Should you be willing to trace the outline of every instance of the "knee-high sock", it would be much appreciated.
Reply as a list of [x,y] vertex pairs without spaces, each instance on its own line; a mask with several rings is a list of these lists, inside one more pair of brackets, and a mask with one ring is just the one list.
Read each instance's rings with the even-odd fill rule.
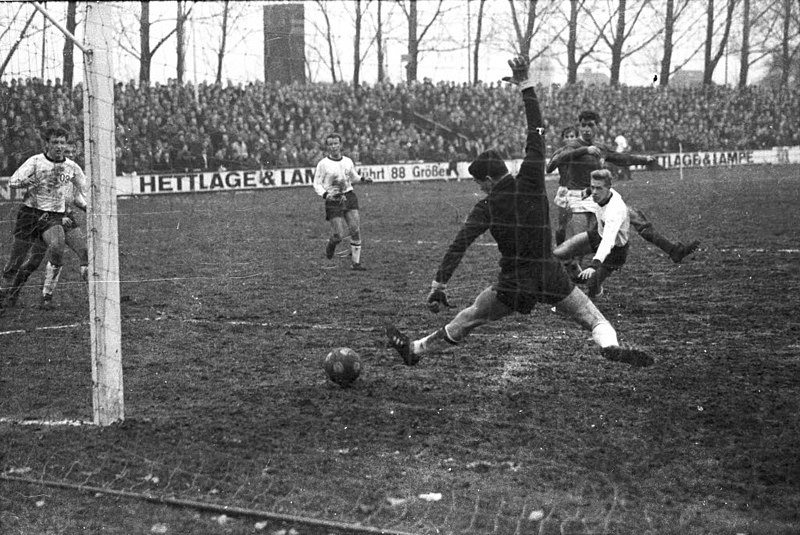
[[571,294],[555,305],[558,310],[567,315],[586,329],[591,331],[593,340],[602,348],[612,346],[619,346],[615,329],[613,327],[589,298],[578,288],[574,288]]
[[56,287],[62,270],[62,266],[56,266],[49,262],[48,261],[46,268],[46,273],[42,291],[42,295],[52,295]]
[[351,240],[350,245],[351,248],[352,262],[356,263],[360,263],[360,258],[362,247],[360,240]]
[[447,327],[445,326],[422,338],[414,341],[411,344],[411,352],[414,354],[423,354],[435,349],[439,346],[442,346],[447,344],[454,345],[458,343],[451,338],[447,332]]
[[647,241],[655,245],[668,254],[670,254],[676,249],[676,245],[668,239],[654,230],[650,224],[648,224],[639,229],[637,229],[641,237]]

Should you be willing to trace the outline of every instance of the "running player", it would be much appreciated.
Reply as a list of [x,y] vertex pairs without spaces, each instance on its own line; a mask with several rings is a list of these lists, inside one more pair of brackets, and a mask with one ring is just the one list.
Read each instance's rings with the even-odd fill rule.
[[342,136],[337,133],[329,133],[326,138],[327,155],[316,165],[313,186],[317,194],[325,200],[325,215],[332,228],[332,234],[326,246],[325,257],[332,260],[338,244],[342,242],[345,236],[349,235],[352,270],[361,271],[365,269],[361,264],[362,243],[360,233],[360,221],[358,199],[351,183],[362,180],[352,160],[342,154]]
[[59,271],[62,265],[65,240],[65,233],[62,225],[68,200],[74,199],[76,208],[86,211],[85,190],[86,178],[80,166],[66,156],[69,134],[64,128],[52,127],[45,131],[45,152],[32,156],[21,165],[9,180],[9,188],[25,190],[13,232],[14,240],[10,257],[3,270],[0,286],[0,306],[12,306],[16,304],[20,290],[41,261],[34,264],[27,261],[30,250],[40,240],[45,243],[50,263]]

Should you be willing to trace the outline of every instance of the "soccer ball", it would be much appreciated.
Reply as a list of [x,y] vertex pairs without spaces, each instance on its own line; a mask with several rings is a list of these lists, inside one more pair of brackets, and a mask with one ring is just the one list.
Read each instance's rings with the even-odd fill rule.
[[353,350],[349,348],[344,347],[333,350],[328,353],[323,362],[323,366],[329,378],[334,382],[343,387],[348,387],[359,377],[361,370],[361,364],[359,355]]

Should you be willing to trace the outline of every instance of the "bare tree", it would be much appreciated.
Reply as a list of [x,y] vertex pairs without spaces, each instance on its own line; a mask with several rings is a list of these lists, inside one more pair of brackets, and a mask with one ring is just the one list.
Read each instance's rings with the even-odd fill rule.
[[795,74],[794,84],[800,81],[800,67],[798,67],[798,56],[800,56],[800,45],[797,38],[800,34],[800,11],[793,0],[784,0],[782,17],[783,19],[781,45],[781,59],[782,73],[781,77],[782,87],[786,86],[790,80],[790,69],[794,64]]
[[566,42],[559,34],[561,42],[565,42],[567,50],[567,84],[571,85],[577,82],[578,69],[584,60],[593,55],[604,31],[606,26],[611,23],[609,18],[600,32],[593,32],[592,40],[585,45],[579,46],[578,36],[579,28],[579,16],[586,10],[585,5],[587,0],[570,0],[570,10],[568,14],[562,13],[562,17],[566,20],[568,32]]
[[699,46],[677,69],[673,70],[672,59],[675,45],[682,37],[676,37],[676,26],[679,20],[687,10],[692,0],[678,0],[677,6],[675,0],[666,0],[666,10],[664,18],[664,39],[663,52],[660,63],[659,84],[662,87],[666,87],[669,83],[671,75],[688,62],[699,50]]
[[[514,52],[532,61],[542,56],[550,47],[553,43],[560,39],[560,31],[546,37],[546,41],[540,44],[534,52],[531,48],[531,44],[537,36],[544,34],[553,29],[550,23],[551,14],[555,13],[560,2],[556,0],[547,0],[543,2],[539,0],[523,0],[519,2],[515,0],[509,0],[510,8],[515,39],[514,46]],[[517,6],[518,2],[522,9],[518,10]]]
[[311,48],[315,50],[319,55],[321,60],[329,67],[332,82],[337,82],[336,66],[339,63],[334,44],[334,38],[332,32],[332,26],[326,3],[322,0],[314,0],[319,8],[325,23],[325,27],[321,29],[317,27],[317,31],[324,35],[327,48],[327,58],[312,46]]
[[150,6],[148,0],[142,0],[141,4],[140,27],[140,48],[139,56],[140,62],[139,81],[142,86],[149,85],[152,56],[158,48],[166,39],[158,43],[153,50],[150,46]]
[[362,17],[363,19],[361,0],[355,0],[355,18],[354,31],[355,29],[353,52],[353,85],[359,85],[360,81],[360,71],[361,59],[360,46],[362,26]]
[[771,7],[769,18],[770,24],[778,29],[777,41],[774,45],[769,68],[765,81],[766,83],[780,87],[785,88],[790,84],[796,85],[800,80],[800,10],[796,0],[780,0]]
[[385,60],[384,55],[383,21],[382,12],[382,2],[378,0],[377,5],[377,23],[376,28],[377,50],[377,58],[378,66],[377,79],[380,84],[385,80],[386,76],[384,65]]
[[[32,11],[17,39],[16,40],[9,50],[2,64],[0,64],[0,77],[4,73],[7,66],[20,44],[25,38],[27,32],[37,13],[36,9]],[[13,17],[12,22],[15,21],[22,8],[22,4]]]
[[[584,9],[593,23],[601,38],[607,45],[611,53],[610,76],[610,84],[616,87],[619,83],[620,73],[623,60],[640,51],[657,38],[665,29],[659,28],[653,31],[648,35],[642,35],[636,44],[626,47],[626,43],[632,36],[635,30],[640,27],[638,23],[643,13],[651,4],[650,0],[644,0],[636,3],[632,18],[628,25],[628,7],[627,0],[617,0],[617,4],[608,19],[597,20],[593,10]],[[613,33],[610,37],[605,29],[614,26]]]
[[177,58],[176,65],[176,75],[178,84],[182,86],[184,79],[185,71],[186,39],[185,24],[191,14],[194,2],[188,2],[184,0],[177,0],[176,28],[176,36],[177,40],[176,49]]
[[228,33],[228,22],[230,10],[230,0],[224,0],[222,8],[222,17],[221,30],[220,45],[217,51],[217,66],[215,80],[216,84],[222,84],[222,76],[223,62],[226,50],[226,45]]
[[[62,82],[65,87],[70,88],[73,82],[74,68],[74,43],[70,38],[65,37],[63,52],[63,67]],[[66,28],[68,32],[74,36],[77,27],[76,16],[76,12],[77,2],[73,0],[69,0],[67,7],[67,15]]]
[[422,25],[422,29],[420,30],[418,21],[417,0],[402,0],[400,4],[408,22],[407,31],[408,40],[407,44],[408,48],[406,71],[406,78],[407,82],[416,81],[417,75],[419,58],[421,50],[420,44],[438,17],[444,13],[443,6],[443,0],[438,0],[435,12],[427,23]]
[[[175,33],[177,28],[173,28],[152,47],[150,45],[150,32],[152,23],[150,21],[150,6],[148,0],[142,0],[139,21],[139,51],[137,52],[131,47],[120,41],[118,43],[123,50],[137,58],[139,61],[139,83],[144,86],[149,85],[152,59],[157,50]],[[121,27],[125,28],[124,21]],[[126,35],[124,31],[121,35]]]
[[474,43],[473,58],[473,84],[477,84],[479,80],[479,57],[482,34],[482,30],[484,14],[484,9],[486,0],[479,0],[479,6],[477,18],[477,23],[476,34]]
[[[205,35],[218,37],[213,44],[209,38],[205,43],[215,56],[214,66],[215,83],[221,84],[225,69],[225,60],[230,50],[264,29],[242,29],[248,25],[240,24],[245,18],[253,15],[253,7],[250,1],[238,1],[224,0],[220,3],[214,3],[219,6],[219,10],[213,10],[209,14],[198,16],[199,4],[195,3],[193,7],[198,8],[186,19],[192,23],[192,33],[194,34],[194,26],[199,25]],[[236,31],[232,31],[235,27]]]
[[750,0],[743,0],[742,9],[741,42],[739,51],[740,67],[738,86],[743,89],[748,83],[749,69],[752,65],[773,53],[780,40],[781,22],[779,14],[782,4],[782,0],[772,0],[768,2],[763,1],[754,3]]
[[728,41],[733,20],[733,13],[736,6],[737,0],[727,0],[726,10],[722,24],[722,35],[718,43],[717,51],[713,52],[713,45],[716,27],[715,23],[718,15],[715,11],[714,0],[707,0],[706,19],[707,17],[706,38],[704,45],[704,63],[703,84],[708,85],[712,84],[713,74],[720,60],[726,52]]
[[[168,20],[150,21],[150,1],[142,0],[140,4],[140,11],[137,17],[139,22],[138,50],[126,30],[130,24],[122,18],[118,23],[120,30],[117,35],[117,46],[126,53],[137,59],[139,63],[139,84],[144,85],[149,85],[151,67],[154,55],[170,38],[180,30],[185,33],[184,28],[185,22],[191,14],[192,7],[184,8],[179,2],[177,22],[155,45],[151,46],[151,29],[154,24]],[[185,35],[182,39],[178,39],[176,50],[178,57],[178,77],[181,82],[185,71]]]
[[743,0],[742,9],[742,30],[740,58],[739,88],[746,87],[749,68],[750,38],[750,18],[751,4],[750,0]]

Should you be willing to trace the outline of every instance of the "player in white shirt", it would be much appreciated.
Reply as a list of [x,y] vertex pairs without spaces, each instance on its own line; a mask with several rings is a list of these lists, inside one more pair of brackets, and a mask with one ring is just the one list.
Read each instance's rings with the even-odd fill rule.
[[40,240],[46,244],[50,264],[57,272],[62,268],[65,243],[65,232],[63,226],[67,205],[70,201],[79,209],[86,211],[85,191],[86,187],[86,177],[78,164],[66,157],[69,134],[64,128],[52,127],[45,132],[46,145],[44,153],[32,156],[21,165],[9,180],[9,188],[25,190],[13,232],[14,240],[10,257],[3,270],[0,286],[0,306],[13,306],[16,302],[21,288],[38,266],[38,262],[27,262],[29,252]]
[[358,199],[353,189],[352,183],[361,179],[352,160],[342,154],[342,136],[337,133],[329,133],[326,138],[327,155],[316,166],[313,185],[315,192],[325,200],[325,218],[331,223],[332,234],[326,246],[325,256],[332,260],[337,246],[345,237],[349,236],[353,271],[363,271],[361,260],[362,243],[360,233],[360,221]]
[[[81,280],[88,282],[88,254],[86,234],[83,229],[86,222],[85,214],[76,213],[73,209],[76,201],[72,200],[67,204],[67,210],[62,221],[65,234],[65,245],[74,252],[79,259]],[[45,271],[45,276],[42,287],[42,293],[40,308],[45,309],[51,308],[54,294],[62,269],[48,262]],[[33,272],[39,267],[46,256],[47,246],[43,240],[39,240],[31,248],[25,264],[28,271]]]
[[621,268],[626,261],[629,245],[630,217],[627,206],[619,193],[611,187],[613,175],[609,169],[591,171],[591,197],[597,206],[595,212],[598,226],[574,236],[554,249],[553,255],[562,260],[567,260],[577,255],[594,253],[590,266],[580,271],[579,278],[588,282],[588,297],[593,298],[603,294],[603,282],[612,272]]

